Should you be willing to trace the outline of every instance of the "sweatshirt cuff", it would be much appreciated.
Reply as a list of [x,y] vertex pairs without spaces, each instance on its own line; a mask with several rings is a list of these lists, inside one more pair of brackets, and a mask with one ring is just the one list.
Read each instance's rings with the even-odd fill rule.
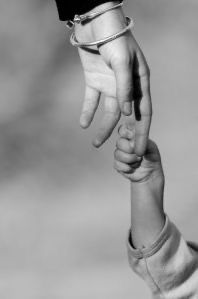
[[173,224],[172,224],[167,215],[166,214],[165,224],[162,230],[158,236],[157,236],[155,242],[154,240],[153,244],[148,247],[144,248],[144,247],[140,249],[141,248],[134,248],[131,238],[131,230],[129,230],[127,241],[127,247],[129,255],[132,255],[134,258],[139,259],[145,258],[149,257],[153,255],[158,251],[160,250],[160,249],[171,236],[173,232],[174,228]]

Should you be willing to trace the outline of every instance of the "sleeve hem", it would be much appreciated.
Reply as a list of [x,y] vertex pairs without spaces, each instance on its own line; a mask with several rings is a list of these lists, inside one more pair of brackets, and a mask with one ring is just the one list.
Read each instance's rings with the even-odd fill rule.
[[172,232],[172,224],[169,219],[167,215],[166,214],[165,224],[161,232],[151,246],[150,246],[146,248],[137,248],[137,249],[133,247],[131,239],[131,230],[129,230],[128,235],[127,242],[127,246],[129,254],[138,259],[146,258],[155,254],[164,244],[169,238],[171,236]]

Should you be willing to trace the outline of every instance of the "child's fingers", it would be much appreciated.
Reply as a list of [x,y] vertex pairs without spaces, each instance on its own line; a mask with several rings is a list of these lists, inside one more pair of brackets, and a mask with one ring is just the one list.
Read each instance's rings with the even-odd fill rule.
[[119,138],[116,143],[116,148],[120,150],[129,154],[135,153],[134,152],[134,141],[130,141],[124,138]]
[[[132,154],[126,153],[120,150],[115,150],[114,155],[114,156],[116,160],[124,163],[131,164],[141,162],[142,158],[137,156],[134,154]],[[131,166],[133,166],[132,164]]]
[[134,129],[132,129],[128,128],[127,124],[124,124],[120,126],[118,130],[118,132],[120,136],[120,137],[125,138],[129,140],[131,140],[135,137],[135,133]]
[[119,172],[127,173],[131,173],[132,171],[132,167],[129,165],[125,163],[115,160],[114,161],[114,168]]

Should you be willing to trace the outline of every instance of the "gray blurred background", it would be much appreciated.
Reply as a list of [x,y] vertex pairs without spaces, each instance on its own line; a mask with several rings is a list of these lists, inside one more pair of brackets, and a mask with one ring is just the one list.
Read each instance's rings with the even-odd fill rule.
[[[0,9],[0,299],[37,299],[41,298],[54,299],[64,298],[73,299],[112,299],[149,298],[149,291],[142,281],[133,274],[128,265],[126,251],[126,237],[130,222],[129,183],[115,173],[112,167],[113,161],[113,153],[116,135],[98,151],[90,145],[100,121],[100,112],[90,130],[84,131],[79,127],[79,116],[84,93],[83,75],[77,53],[68,42],[69,32],[58,19],[55,3],[51,0],[1,0]],[[198,0],[132,0],[127,0],[125,7],[128,15],[133,16],[136,22],[134,33],[142,48],[150,66],[154,112],[151,137],[157,141],[161,150],[166,176],[165,206],[170,218],[176,222],[186,238],[197,241],[198,183],[198,100],[197,96],[198,76]]]

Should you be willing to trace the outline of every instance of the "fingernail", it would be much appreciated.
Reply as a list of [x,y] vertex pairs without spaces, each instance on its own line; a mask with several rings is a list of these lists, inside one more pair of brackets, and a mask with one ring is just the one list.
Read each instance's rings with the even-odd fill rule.
[[123,109],[123,113],[126,115],[130,115],[132,112],[132,107],[130,102],[126,102],[125,104],[124,102]]

